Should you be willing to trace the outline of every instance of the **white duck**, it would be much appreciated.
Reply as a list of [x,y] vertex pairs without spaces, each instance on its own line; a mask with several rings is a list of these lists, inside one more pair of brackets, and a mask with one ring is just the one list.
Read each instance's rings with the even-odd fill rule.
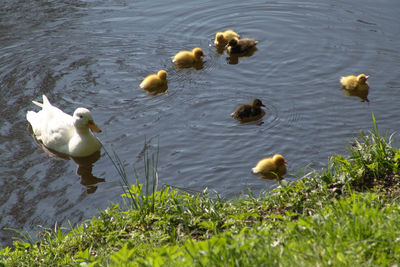
[[83,157],[91,155],[96,152],[99,151],[102,145],[99,140],[89,129],[96,132],[101,132],[101,130],[94,122],[91,114],[89,110],[85,108],[77,108],[72,116],[65,113],[51,104],[45,95],[43,95],[43,104],[35,101],[31,102],[43,108],[39,112],[29,111],[27,112],[26,117],[32,127],[33,133],[38,141],[42,142],[44,146],[57,152],[68,155],[72,157]]

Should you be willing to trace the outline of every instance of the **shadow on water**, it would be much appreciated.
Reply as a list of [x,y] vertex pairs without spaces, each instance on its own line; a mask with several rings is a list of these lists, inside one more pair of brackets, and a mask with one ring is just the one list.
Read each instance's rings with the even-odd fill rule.
[[239,58],[243,58],[250,57],[257,51],[257,47],[254,47],[249,50],[243,53],[235,54],[230,54],[226,59],[227,63],[233,65],[238,64],[239,62]]
[[161,86],[156,88],[146,89],[142,89],[145,91],[151,96],[156,96],[158,95],[166,92],[168,88],[168,86],[169,85],[165,84]]
[[341,89],[346,96],[351,97],[359,97],[361,100],[361,102],[368,102],[369,104],[370,100],[368,98],[369,91],[368,89],[366,90],[356,89],[352,90],[348,90],[342,87]]
[[37,139],[32,130],[32,126],[28,123],[28,131],[32,136],[35,141],[39,147],[41,147],[44,152],[51,157],[57,160],[73,160],[77,164],[77,168],[76,173],[80,179],[81,184],[86,187],[86,192],[89,194],[94,193],[97,189],[96,183],[97,184],[105,181],[105,179],[94,176],[92,172],[94,163],[100,159],[101,155],[101,150],[97,151],[91,155],[84,157],[72,157],[66,154],[60,153],[45,146],[41,141]]
[[225,46],[221,46],[211,45],[216,48],[215,49],[216,53],[222,56],[222,55],[227,54],[226,61],[228,64],[235,65],[239,63],[239,58],[245,58],[253,56],[254,53],[258,50],[257,47],[253,47],[247,51],[242,53],[233,53],[229,54],[226,50],[226,48]]

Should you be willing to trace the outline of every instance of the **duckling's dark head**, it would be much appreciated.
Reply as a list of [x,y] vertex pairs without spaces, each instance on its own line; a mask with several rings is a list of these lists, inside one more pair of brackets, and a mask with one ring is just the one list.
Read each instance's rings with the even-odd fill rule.
[[228,46],[235,47],[238,45],[238,39],[239,38],[235,37],[233,38],[229,41]]
[[253,99],[252,104],[252,106],[259,107],[265,107],[265,106],[260,99]]

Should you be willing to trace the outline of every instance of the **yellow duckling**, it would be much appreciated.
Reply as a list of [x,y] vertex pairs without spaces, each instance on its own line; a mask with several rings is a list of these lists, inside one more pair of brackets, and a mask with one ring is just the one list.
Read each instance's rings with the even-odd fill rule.
[[287,163],[282,155],[278,154],[276,154],[272,157],[266,158],[260,160],[252,170],[253,173],[258,174],[263,178],[270,179],[282,179],[283,175],[287,174],[286,173],[286,165]]
[[216,46],[226,46],[226,45],[231,39],[235,37],[238,38],[241,36],[232,30],[227,30],[223,32],[217,32],[215,37],[214,44]]
[[357,96],[361,98],[363,103],[365,101],[369,102],[368,96],[369,90],[369,85],[367,81],[369,77],[370,76],[368,76],[364,74],[359,74],[358,76],[352,75],[341,77],[340,82],[342,85],[342,89],[347,96]]
[[251,50],[252,49],[254,49],[258,43],[258,41],[248,38],[239,39],[235,37],[231,39],[226,46],[228,53],[235,53],[237,54],[244,53]]
[[161,70],[156,74],[151,74],[146,77],[141,83],[139,87],[145,90],[149,93],[154,95],[161,92],[165,92],[166,91],[168,87],[167,82],[167,73],[165,70]]
[[139,86],[143,89],[146,90],[156,90],[161,87],[165,86],[167,83],[167,73],[165,70],[161,70],[156,74],[151,74],[146,77],[141,83]]
[[367,90],[369,89],[369,85],[367,81],[369,77],[370,76],[368,76],[364,74],[359,74],[358,76],[352,75],[341,77],[340,81],[342,85],[342,88],[348,90]]
[[243,104],[239,105],[231,115],[234,119],[236,119],[241,122],[246,122],[255,121],[260,119],[265,115],[265,111],[260,107],[265,107],[265,106],[260,99],[253,99],[251,103],[252,104]]
[[173,58],[173,62],[177,67],[182,68],[187,68],[194,67],[198,66],[202,64],[202,59],[205,55],[202,50],[202,49],[197,47],[190,51],[181,51],[176,54]]

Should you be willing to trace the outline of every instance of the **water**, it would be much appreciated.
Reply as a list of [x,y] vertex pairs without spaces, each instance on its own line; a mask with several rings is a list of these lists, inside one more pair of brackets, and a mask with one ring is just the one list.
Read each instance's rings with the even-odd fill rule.
[[[363,130],[370,130],[372,126],[371,113],[375,114],[380,130],[392,132],[400,130],[395,116],[399,113],[400,85],[400,32],[399,1],[290,1],[111,1],[103,0],[25,1],[9,0],[0,5],[0,86],[2,103],[0,107],[0,244],[9,245],[15,233],[2,229],[12,227],[33,235],[41,226],[50,227],[56,222],[63,225],[74,224],[95,215],[98,209],[120,201],[120,177],[103,149],[101,159],[94,163],[92,175],[106,180],[93,191],[82,185],[75,162],[55,159],[42,152],[28,133],[25,115],[27,110],[37,110],[30,100],[40,100],[45,93],[53,104],[71,114],[79,106],[88,107],[104,133],[98,134],[110,155],[115,151],[123,162],[131,182],[135,181],[134,168],[143,174],[143,147],[147,139],[150,153],[159,150],[159,170],[160,184],[168,184],[200,191],[207,187],[227,197],[238,195],[249,188],[256,192],[275,186],[276,182],[260,180],[249,171],[261,157],[282,153],[289,162],[287,180],[296,180],[295,174],[306,165],[321,169],[333,153],[345,153],[345,146]],[[227,55],[219,55],[212,46],[215,33],[230,28],[259,42],[258,49],[253,55],[230,62]],[[370,74],[369,104],[356,97],[348,97],[340,90],[339,79],[342,75],[362,73]],[[250,102],[253,97],[259,97],[267,107],[263,123],[239,124],[229,116],[238,104]],[[206,55],[204,68],[200,70],[175,70],[171,63],[171,57],[180,50],[190,50],[197,46],[202,47]],[[168,92],[152,97],[137,87],[145,76],[164,68],[169,76]]]

